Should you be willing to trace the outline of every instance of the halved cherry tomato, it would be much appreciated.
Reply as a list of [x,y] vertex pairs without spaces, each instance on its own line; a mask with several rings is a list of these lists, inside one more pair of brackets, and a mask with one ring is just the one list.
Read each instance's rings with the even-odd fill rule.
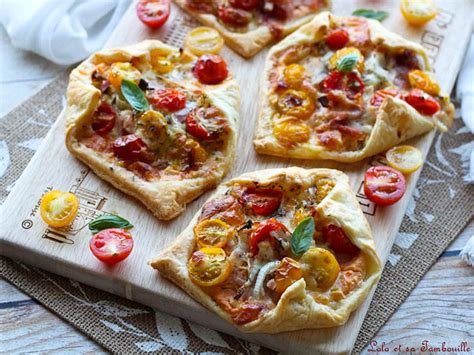
[[387,96],[397,97],[400,94],[398,90],[394,89],[383,89],[375,92],[370,101],[370,104],[376,107],[380,107]]
[[327,45],[333,50],[337,50],[342,48],[346,46],[346,45],[349,41],[349,34],[346,30],[342,29],[337,29],[332,31],[327,35],[326,40]]
[[288,232],[288,230],[285,225],[284,225],[274,218],[272,218],[260,223],[256,230],[251,234],[249,241],[249,249],[253,255],[257,255],[259,251],[259,247],[258,244],[263,241],[271,237],[272,237],[272,233],[279,231]]
[[116,119],[116,114],[113,110],[111,106],[105,102],[102,102],[97,109],[94,115],[92,123],[92,128],[96,133],[100,135],[104,135],[110,132],[114,128]]
[[273,133],[280,143],[292,147],[300,143],[303,143],[308,141],[311,135],[311,129],[306,123],[302,122],[298,119],[291,117],[285,117],[274,122]]
[[245,206],[250,207],[254,214],[264,216],[269,216],[279,208],[283,194],[281,190],[272,188],[259,188],[255,189],[247,189],[242,196],[241,199],[244,202]]
[[259,4],[259,0],[229,0],[229,2],[233,7],[238,8],[249,11],[254,10]]
[[275,291],[278,293],[282,293],[290,286],[295,282],[303,277],[303,272],[300,264],[296,261],[288,257],[286,257],[281,260],[279,265],[274,274],[275,286]]
[[311,248],[301,257],[300,262],[303,272],[303,276],[306,282],[308,289],[312,291],[325,291],[333,285],[339,275],[340,267],[338,262],[333,254],[328,250],[318,247],[314,248]]
[[352,255],[356,254],[359,250],[359,248],[353,244],[349,239],[344,232],[342,228],[332,224],[323,227],[323,235],[324,241],[328,243],[330,248],[337,253],[342,253]]
[[303,119],[307,118],[313,113],[315,109],[315,105],[313,100],[305,91],[289,89],[280,96],[278,100],[278,108],[281,113]]
[[112,228],[103,230],[93,236],[90,241],[89,246],[94,256],[101,261],[109,265],[113,265],[127,258],[130,254],[134,246],[132,235],[127,231],[120,228]]
[[360,93],[361,95],[364,91],[365,86],[362,80],[357,73],[353,72],[347,73],[349,74],[344,74],[338,71],[333,71],[323,80],[322,85],[322,92],[329,92],[333,90],[343,90],[349,98],[351,98]]
[[256,303],[247,301],[242,304],[234,311],[232,315],[232,319],[236,325],[241,325],[246,324],[259,318],[261,314],[268,310],[268,306],[263,303]]
[[58,228],[66,226],[72,223],[78,213],[79,201],[73,193],[56,190],[52,190],[44,195],[41,201],[40,208],[40,213],[43,220],[46,223],[50,226]]
[[364,193],[369,200],[380,205],[390,205],[400,200],[404,194],[406,189],[406,181],[402,173],[390,167],[383,166],[370,167],[365,174],[364,181]]
[[209,27],[198,27],[187,33],[184,43],[186,48],[195,55],[200,56],[209,53],[213,54],[217,54],[223,47],[224,41],[217,30]]
[[252,14],[244,10],[231,7],[226,7],[225,5],[221,5],[218,9],[218,17],[223,23],[238,27],[247,25],[252,19]]
[[386,156],[389,165],[395,169],[399,170],[403,173],[408,174],[418,170],[423,163],[422,153],[417,148],[407,145],[402,145],[400,146],[394,147],[387,151]]
[[419,112],[424,115],[432,116],[441,109],[440,105],[434,98],[420,90],[414,88],[408,95],[404,97],[405,101]]
[[113,144],[113,149],[115,156],[122,160],[127,161],[135,161],[140,160],[145,158],[148,151],[147,145],[145,143],[138,135],[132,134],[122,136],[116,139]]
[[130,63],[128,62],[116,62],[112,64],[108,73],[108,80],[113,87],[117,90],[120,90],[121,84],[123,79],[125,79],[136,82],[136,83],[140,80],[141,76],[141,72]]
[[354,55],[358,57],[356,65],[356,67],[361,73],[364,69],[364,58],[362,54],[358,48],[352,47],[346,47],[336,51],[330,58],[328,62],[328,67],[330,71],[336,70],[341,60],[345,57],[349,55]]
[[189,275],[192,281],[198,285],[204,287],[214,286],[222,283],[228,278],[232,270],[232,265],[222,248],[211,247],[209,248],[203,248],[194,252],[188,262],[187,266]]
[[198,139],[206,141],[207,140],[214,140],[217,136],[217,132],[211,132],[202,124],[202,120],[206,119],[206,108],[197,108],[192,111],[186,116],[185,123],[186,127],[186,131],[194,137]]
[[400,7],[402,14],[407,21],[411,24],[416,25],[422,25],[436,17],[437,13],[437,8],[432,0],[401,0]]
[[160,28],[167,20],[169,16],[170,12],[170,0],[139,0],[136,6],[137,15],[142,22],[146,25],[152,28]]
[[200,247],[216,247],[223,248],[227,243],[235,234],[235,230],[231,226],[219,219],[210,219],[202,221],[194,227],[194,232],[195,238]]
[[200,57],[193,69],[193,73],[196,78],[202,83],[208,85],[213,85],[218,84],[225,80],[228,75],[228,71],[227,66],[225,62],[220,56],[213,54],[206,54]]
[[293,63],[285,67],[284,72],[284,80],[287,85],[291,88],[295,88],[296,89],[300,87],[305,77],[306,73],[305,67],[299,64],[297,64]]
[[170,59],[165,56],[160,52],[156,50],[152,50],[150,54],[151,56],[151,64],[154,70],[159,74],[166,74],[170,72],[174,69],[174,66]]
[[147,98],[154,108],[158,110],[164,110],[172,113],[180,110],[186,107],[186,95],[184,92],[174,89],[167,88],[169,89],[157,90],[153,91]]
[[408,73],[408,78],[410,85],[414,88],[422,90],[427,93],[431,95],[438,95],[440,92],[440,87],[436,80],[431,77],[431,75],[421,70],[416,69],[412,70]]

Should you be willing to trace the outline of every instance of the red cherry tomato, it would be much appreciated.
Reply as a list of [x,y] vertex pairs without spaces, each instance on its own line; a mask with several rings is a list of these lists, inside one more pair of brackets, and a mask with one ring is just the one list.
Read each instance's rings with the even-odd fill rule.
[[258,254],[259,250],[258,244],[263,241],[271,237],[271,233],[280,230],[288,232],[288,230],[284,225],[274,218],[271,218],[259,224],[257,228],[250,237],[249,242],[249,248],[253,255]]
[[221,21],[227,24],[238,27],[247,25],[252,19],[252,15],[248,12],[242,9],[235,8],[231,7],[227,7],[221,4],[218,9],[218,16]]
[[228,72],[227,66],[224,60],[220,56],[213,54],[206,54],[200,57],[193,69],[193,73],[196,78],[203,84],[210,85],[219,84],[227,78]]
[[244,204],[248,207],[257,215],[266,216],[270,215],[278,209],[281,203],[282,196],[282,192],[280,190],[271,188],[261,188],[259,189],[249,189],[243,194],[242,199]]
[[370,104],[376,107],[380,107],[387,96],[397,97],[400,94],[398,90],[392,89],[383,89],[375,92],[370,101]]
[[324,240],[328,243],[330,248],[337,253],[342,253],[352,255],[356,254],[360,249],[352,243],[341,228],[337,226],[331,224],[324,227],[323,230],[323,236]]
[[101,261],[109,265],[113,265],[127,258],[130,254],[133,248],[133,239],[130,233],[124,229],[116,228],[102,230],[93,236],[90,241],[89,246],[94,256],[98,258]]
[[145,159],[148,152],[147,146],[143,140],[138,136],[134,134],[130,134],[128,135],[122,136],[116,139],[113,144],[113,149],[115,156],[122,160],[127,161],[135,161]]
[[156,109],[160,110],[165,110],[169,112],[175,112],[185,108],[186,104],[186,95],[181,91],[173,89],[164,89],[162,90],[155,90],[152,94],[148,96],[149,101]]
[[352,98],[359,93],[363,94],[365,86],[362,80],[357,73],[353,72],[346,74],[342,73],[338,71],[333,71],[323,80],[322,84],[322,88],[323,92],[329,92],[333,90],[343,90],[349,98]]
[[422,91],[418,89],[414,89],[404,98],[407,103],[413,107],[422,114],[432,116],[441,109],[440,105],[434,98]]
[[349,41],[349,34],[346,30],[342,29],[338,29],[330,32],[326,38],[326,42],[329,47],[333,50],[337,50],[342,48],[346,46],[346,45]]
[[208,131],[206,127],[200,122],[205,119],[206,115],[206,108],[199,108],[192,111],[186,116],[185,123],[187,132],[196,138],[202,140],[211,140],[217,138],[217,132],[212,132]]
[[136,8],[137,14],[140,20],[146,25],[152,28],[160,28],[167,20],[169,16],[170,12],[170,0],[140,0],[137,4]]
[[368,169],[365,175],[364,182],[364,191],[367,198],[374,203],[381,205],[390,205],[400,200],[404,194],[406,189],[406,181],[402,173],[395,169],[385,166],[376,166]]
[[114,128],[116,120],[116,114],[113,110],[111,106],[103,101],[97,109],[92,122],[92,128],[96,133],[100,135],[104,135],[110,132]]
[[229,0],[229,2],[233,7],[238,8],[249,11],[254,10],[259,4],[259,0]]

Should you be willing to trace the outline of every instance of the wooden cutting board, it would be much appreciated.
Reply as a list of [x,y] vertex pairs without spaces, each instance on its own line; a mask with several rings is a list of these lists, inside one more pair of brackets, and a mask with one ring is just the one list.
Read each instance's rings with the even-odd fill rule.
[[[212,192],[189,204],[187,210],[171,222],[159,222],[138,202],[100,180],[84,165],[70,155],[64,146],[64,117],[62,113],[3,205],[0,216],[0,253],[27,263],[201,324],[260,344],[279,351],[300,352],[349,353],[354,343],[368,308],[373,291],[344,326],[320,330],[308,330],[271,335],[265,334],[244,334],[201,306],[172,284],[164,279],[147,264],[160,250],[169,245],[188,223]],[[386,261],[404,215],[420,172],[411,175],[408,179],[408,189],[403,199],[394,206],[381,208],[366,200],[361,188],[364,173],[369,166],[383,162],[383,156],[377,156],[355,164],[339,164],[331,162],[287,160],[256,155],[252,143],[253,130],[257,114],[258,84],[267,50],[263,51],[250,60],[245,60],[226,48],[221,52],[241,86],[242,100],[237,158],[227,178],[238,176],[245,172],[266,168],[292,166],[337,168],[347,173],[372,229],[378,253],[382,261]],[[468,1],[443,0],[437,1],[440,11],[436,19],[423,28],[410,27],[403,19],[398,8],[398,1],[370,0],[360,1],[334,0],[333,12],[338,15],[348,15],[358,8],[375,8],[389,11],[390,15],[383,25],[408,38],[421,43],[426,47],[444,91],[451,92],[471,33],[472,2]],[[98,261],[89,251],[88,244],[91,235],[86,226],[89,221],[106,212],[119,214],[134,223],[135,249],[126,261],[113,267],[108,267]],[[165,27],[158,31],[146,29],[136,17],[134,6],[132,5],[108,42],[107,47],[120,46],[151,38],[157,38],[180,47],[185,34],[198,24],[175,7]],[[38,213],[41,196],[51,189],[70,190],[80,197],[79,213],[72,227],[67,232],[47,228]],[[433,132],[408,142],[421,149],[425,156],[433,140]]]

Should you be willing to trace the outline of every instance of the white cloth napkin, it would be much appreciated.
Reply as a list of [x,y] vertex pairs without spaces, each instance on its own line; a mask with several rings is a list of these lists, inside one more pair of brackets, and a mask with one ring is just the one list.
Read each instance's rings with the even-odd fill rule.
[[474,34],[472,34],[469,46],[460,72],[458,77],[456,94],[457,98],[461,100],[461,115],[465,124],[469,129],[471,133],[474,133]]
[[85,58],[93,52],[101,48],[130,4],[130,0],[1,0],[0,22],[5,28],[14,46],[34,52],[58,64],[65,65],[77,62]]

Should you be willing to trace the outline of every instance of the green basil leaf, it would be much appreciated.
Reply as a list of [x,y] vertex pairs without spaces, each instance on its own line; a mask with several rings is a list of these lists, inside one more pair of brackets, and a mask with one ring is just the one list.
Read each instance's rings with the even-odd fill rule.
[[121,89],[122,93],[126,100],[134,110],[141,112],[149,109],[149,104],[142,90],[132,81],[127,80],[123,79],[121,83]]
[[301,221],[295,229],[292,235],[290,243],[292,252],[297,256],[299,256],[306,252],[310,247],[314,235],[315,229],[315,225],[313,217],[307,217]]
[[114,228],[118,228],[129,229],[133,227],[131,223],[125,219],[121,217],[116,215],[107,214],[101,216],[90,222],[88,226],[90,231],[95,234],[105,229]]
[[357,63],[359,59],[359,55],[354,53],[345,56],[339,60],[337,66],[337,70],[341,72],[349,72],[353,70]]
[[389,13],[385,11],[378,11],[367,9],[358,9],[353,12],[352,15],[361,17],[365,17],[370,19],[374,19],[379,21],[383,21],[385,19],[389,16]]

